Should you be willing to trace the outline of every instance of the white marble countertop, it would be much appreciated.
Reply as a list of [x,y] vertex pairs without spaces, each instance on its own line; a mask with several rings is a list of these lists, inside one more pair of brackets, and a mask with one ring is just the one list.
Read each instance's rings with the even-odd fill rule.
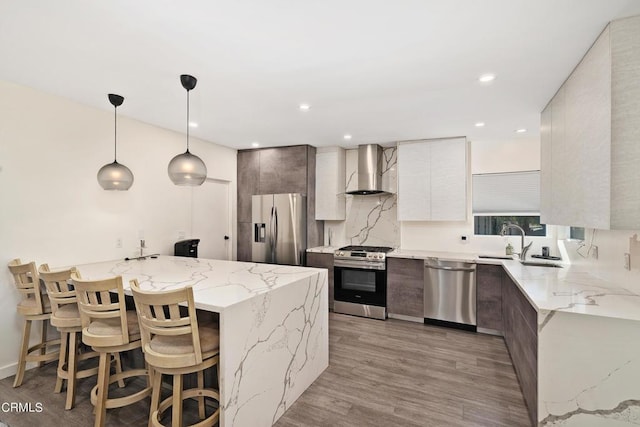
[[119,260],[87,264],[76,266],[83,278],[92,280],[122,275],[125,290],[129,290],[129,280],[137,278],[143,290],[165,290],[179,288],[189,285],[193,285],[196,307],[204,310],[220,312],[226,308],[278,288],[294,283],[300,279],[317,274],[318,270],[314,268],[194,258],[165,256],[152,259],[123,261]]
[[618,275],[614,278],[587,266],[567,265],[562,268],[554,268],[526,266],[515,260],[503,262],[506,272],[520,288],[537,311],[558,311],[630,320],[640,320],[640,289],[638,289],[638,275],[633,273]]
[[[386,254],[389,258],[425,259],[434,257],[445,260],[472,262],[479,264],[503,265],[507,273],[519,287],[530,302],[537,311],[559,311],[631,320],[640,320],[640,277],[637,273],[600,270],[586,266],[572,265],[554,261],[548,262],[562,264],[564,268],[554,268],[522,265],[518,260],[508,260],[485,258],[479,258],[477,254],[471,253],[397,249]],[[323,253],[334,253],[335,247],[317,247],[308,251]],[[500,256],[504,254],[492,253],[485,253],[481,255]],[[544,261],[536,258],[536,262]]]

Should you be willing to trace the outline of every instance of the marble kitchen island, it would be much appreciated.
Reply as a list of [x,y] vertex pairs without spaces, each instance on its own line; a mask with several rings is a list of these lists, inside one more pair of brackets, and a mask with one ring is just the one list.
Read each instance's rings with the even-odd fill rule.
[[328,304],[327,271],[322,269],[167,256],[139,260],[101,262],[77,266],[83,278],[92,280],[118,275],[122,276],[127,294],[130,279],[137,278],[142,289],[160,291],[193,285],[194,297],[198,309],[219,313],[220,325],[220,383],[221,409],[220,426],[271,426],[328,366]]

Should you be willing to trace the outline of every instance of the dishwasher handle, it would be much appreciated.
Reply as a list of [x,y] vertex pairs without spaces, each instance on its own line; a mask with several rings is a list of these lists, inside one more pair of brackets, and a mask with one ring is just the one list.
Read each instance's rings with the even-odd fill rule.
[[439,270],[453,271],[474,272],[476,271],[476,267],[468,268],[448,267],[446,266],[436,266],[427,264],[426,263],[425,268],[429,268]]

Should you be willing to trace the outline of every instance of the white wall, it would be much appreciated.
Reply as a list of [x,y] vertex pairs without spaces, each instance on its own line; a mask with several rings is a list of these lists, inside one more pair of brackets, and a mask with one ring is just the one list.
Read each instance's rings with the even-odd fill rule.
[[[188,239],[191,228],[191,197],[199,188],[173,186],[167,175],[167,165],[171,158],[185,150],[185,135],[125,118],[127,100],[118,110],[118,160],[132,170],[135,178],[132,188],[125,192],[103,191],[97,182],[96,175],[100,167],[113,161],[113,110],[105,96],[105,102],[110,110],[98,110],[55,96],[6,82],[0,82],[0,263],[4,267],[13,258],[40,263],[48,262],[51,267],[122,258],[135,254],[141,235],[146,241],[149,253],[173,254],[173,243],[178,239],[178,231],[184,231]],[[1,267],[0,280],[0,323],[2,329],[3,345],[0,349],[0,377],[12,375],[15,371],[22,322],[15,312],[18,296],[7,268]],[[233,211],[231,224],[236,224],[236,151],[192,138],[191,151],[201,157],[207,165],[210,178],[230,181]],[[236,230],[232,230],[234,260]],[[122,238],[123,248],[116,248],[116,240]]]

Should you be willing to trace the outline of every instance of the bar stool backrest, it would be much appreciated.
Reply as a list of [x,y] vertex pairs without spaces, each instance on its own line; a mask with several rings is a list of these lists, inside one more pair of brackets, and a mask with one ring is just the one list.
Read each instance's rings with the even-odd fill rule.
[[17,309],[18,313],[25,315],[36,315],[45,313],[44,304],[44,299],[41,293],[40,286],[40,278],[34,261],[23,265],[19,259],[15,259],[9,262],[8,267],[14,278],[15,285],[22,297],[22,301],[18,304]]
[[[102,347],[123,345],[129,343],[129,335],[123,285],[121,276],[98,280],[83,280],[76,274],[72,274],[72,279],[77,297],[77,301],[83,328],[83,342],[88,345]],[[113,330],[115,325],[115,331],[110,334],[98,332],[108,330]]]
[[[60,309],[66,306],[72,305],[77,307],[77,299],[75,290],[71,282],[71,275],[75,274],[80,277],[76,268],[74,267],[57,271],[51,272],[47,263],[40,265],[39,272],[40,277],[44,283],[52,306],[52,325],[59,327],[72,326],[77,323],[78,317],[70,318],[67,316],[58,316]],[[70,325],[65,325],[66,321]]]
[[130,281],[141,331],[142,346],[147,362],[153,366],[171,368],[194,366],[203,362],[200,338],[192,287],[166,291],[142,291],[136,279]]

